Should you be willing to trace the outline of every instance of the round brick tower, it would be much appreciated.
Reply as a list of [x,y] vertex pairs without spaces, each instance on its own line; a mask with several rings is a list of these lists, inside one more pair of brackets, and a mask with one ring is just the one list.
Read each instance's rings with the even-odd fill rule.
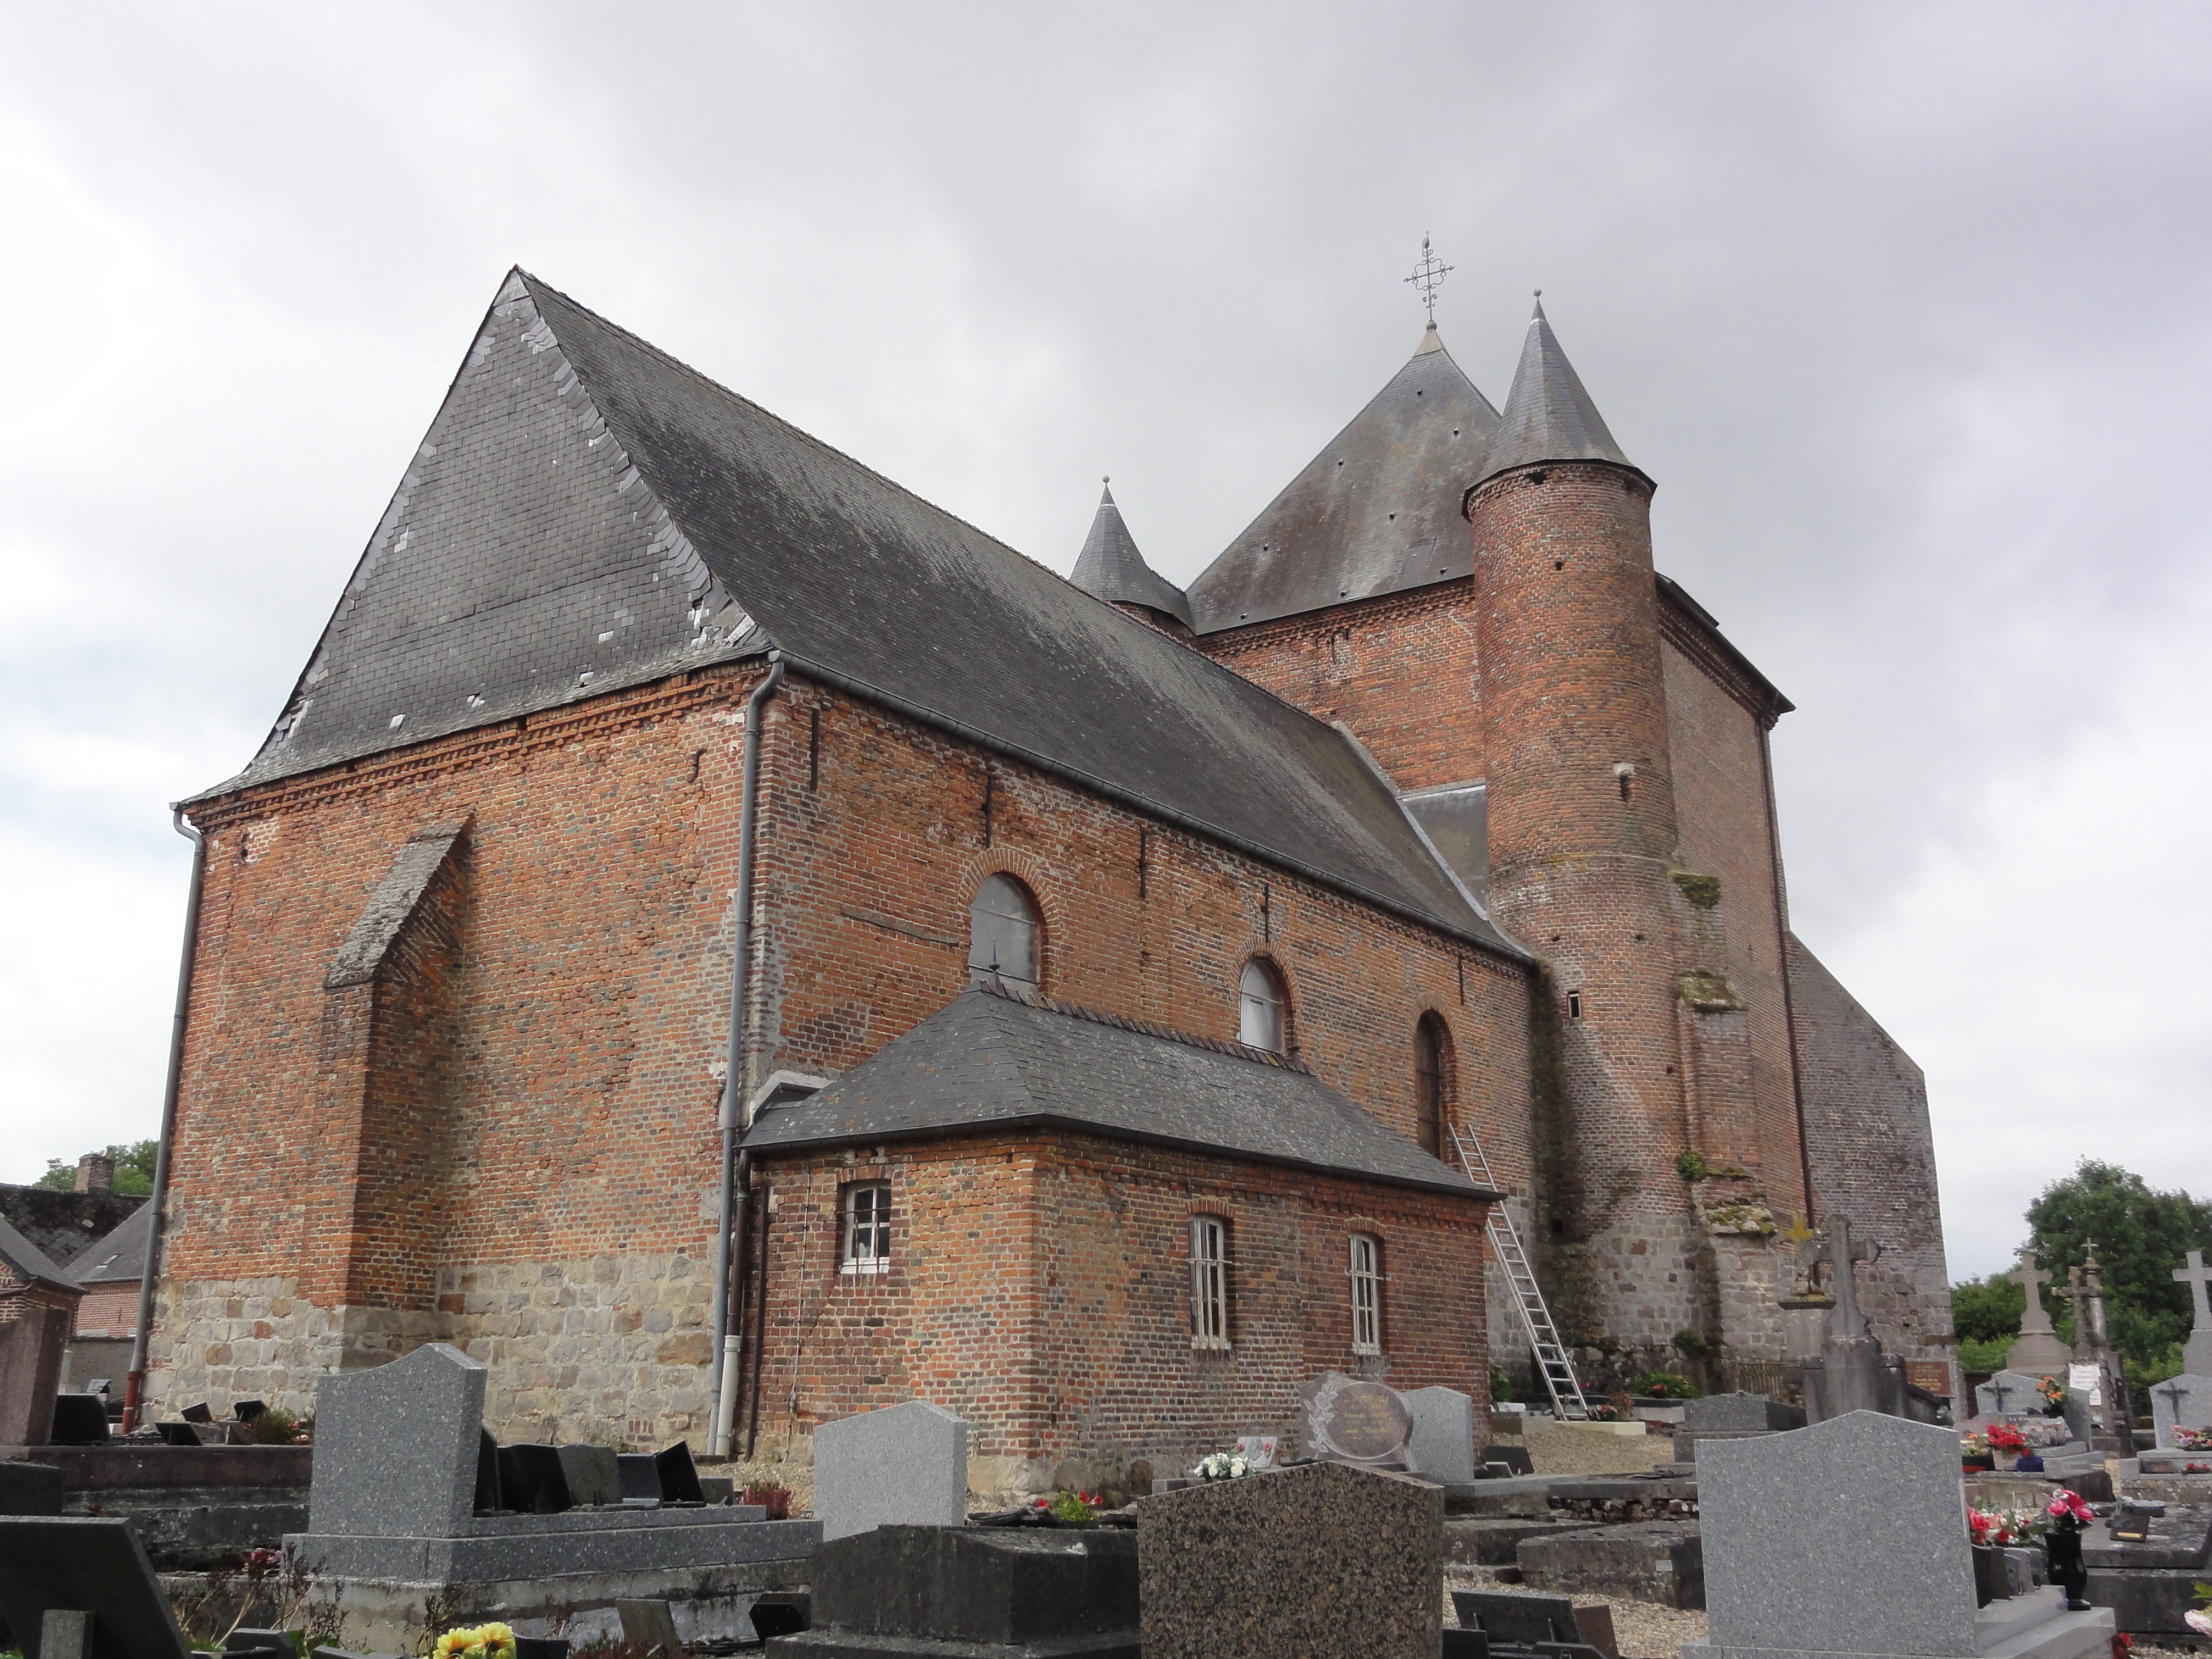
[[1696,1042],[1684,1015],[1684,984],[1701,954],[1683,903],[1649,511],[1654,484],[1620,453],[1538,307],[1482,477],[1468,490],[1493,917],[1547,965],[1557,1040],[1540,1244],[1565,1308],[1561,1328],[1571,1344],[1606,1335],[1629,1347],[1665,1350],[1677,1331],[1714,1328],[1705,1237],[1676,1161],[1701,1143],[1692,1081]]

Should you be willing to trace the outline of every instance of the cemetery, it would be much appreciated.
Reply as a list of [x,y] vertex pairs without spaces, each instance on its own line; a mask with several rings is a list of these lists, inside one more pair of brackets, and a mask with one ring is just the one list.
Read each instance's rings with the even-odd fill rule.
[[[1573,1452],[1636,1462],[1612,1425],[1510,1413],[1441,1386],[1407,1391],[1329,1370],[1297,1389],[1292,1433],[1253,1435],[1110,1508],[1070,1495],[988,1512],[973,1508],[971,1425],[921,1399],[823,1424],[815,1441],[811,1515],[775,1517],[678,1442],[654,1453],[591,1443],[501,1443],[484,1423],[485,1369],[443,1343],[319,1384],[310,1445],[242,1445],[252,1411],[218,1424],[209,1410],[126,1439],[93,1437],[69,1395],[49,1392],[45,1412],[91,1443],[15,1446],[0,1461],[0,1618],[26,1659],[185,1655],[184,1617],[230,1624],[228,1650],[413,1656],[448,1630],[503,1630],[520,1659],[615,1650],[987,1659],[1226,1659],[1279,1654],[1678,1659],[1803,1659],[1850,1654],[1936,1659],[2104,1659],[2117,1633],[2151,1645],[2189,1646],[2212,1559],[2212,1378],[2189,1371],[2157,1388],[2150,1443],[2108,1456],[2124,1423],[2100,1406],[2112,1379],[2073,1358],[2052,1372],[2031,1314],[2008,1368],[1979,1382],[1959,1424],[1928,1424],[1856,1310],[1843,1263],[1863,1261],[1839,1227],[1832,1242],[1831,1335],[1802,1404],[1744,1392],[1698,1396],[1641,1427],[1644,1466],[1539,1473]],[[2019,1270],[2032,1308],[2046,1278],[2029,1257]],[[2203,1335],[2206,1271],[2187,1261]]]

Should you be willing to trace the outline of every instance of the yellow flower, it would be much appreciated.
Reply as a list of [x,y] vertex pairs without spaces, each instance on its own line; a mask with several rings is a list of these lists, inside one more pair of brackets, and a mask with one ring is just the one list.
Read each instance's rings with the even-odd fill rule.
[[487,1659],[512,1659],[515,1650],[515,1638],[510,1627],[502,1623],[489,1623],[479,1628],[476,1635]]
[[460,1659],[472,1644],[474,1632],[469,1630],[456,1628],[443,1634],[438,1638],[434,1650],[435,1659]]

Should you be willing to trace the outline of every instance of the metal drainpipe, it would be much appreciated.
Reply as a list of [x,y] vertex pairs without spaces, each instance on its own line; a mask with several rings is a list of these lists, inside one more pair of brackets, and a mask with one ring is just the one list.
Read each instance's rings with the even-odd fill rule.
[[159,1268],[172,1147],[180,1085],[186,1022],[194,969],[206,854],[205,836],[186,824],[181,807],[173,809],[173,828],[193,843],[194,850],[173,1018],[173,1028],[152,1189],[147,1202],[151,1206],[131,1358],[127,1375],[122,1426],[126,1435],[136,1427],[142,1397]]
[[786,672],[781,652],[770,653],[769,673],[746,702],[739,834],[739,864],[733,932],[733,957],[725,1083],[721,1103],[722,1154],[719,1222],[715,1251],[715,1361],[710,1381],[716,1404],[712,1450],[719,1458],[729,1455],[735,1395],[734,1350],[742,1346],[742,1334],[733,1328],[730,1297],[732,1237],[737,1182],[738,1141],[742,1133],[743,1057],[749,984],[750,927],[756,862],[756,830],[761,758],[761,725],[766,704],[781,684]]

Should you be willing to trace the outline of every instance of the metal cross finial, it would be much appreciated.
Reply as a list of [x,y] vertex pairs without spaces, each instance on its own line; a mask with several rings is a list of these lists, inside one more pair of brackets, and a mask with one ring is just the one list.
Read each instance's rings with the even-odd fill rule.
[[1403,280],[1415,286],[1424,301],[1430,321],[1433,323],[1436,291],[1441,285],[1445,276],[1455,267],[1443,262],[1433,253],[1429,237],[1425,234],[1422,246],[1422,255],[1413,273]]

